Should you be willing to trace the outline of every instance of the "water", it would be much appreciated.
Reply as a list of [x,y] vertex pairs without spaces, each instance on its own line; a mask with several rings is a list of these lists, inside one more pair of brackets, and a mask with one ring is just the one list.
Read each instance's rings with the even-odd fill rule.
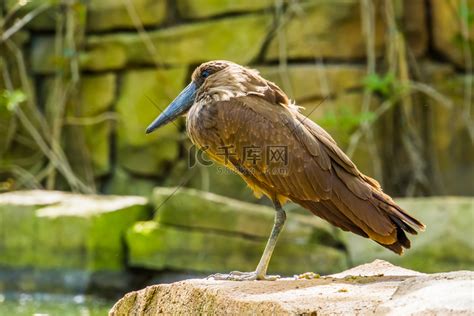
[[4,316],[34,316],[44,316],[48,315],[53,316],[76,316],[74,315],[83,316],[107,315],[114,302],[105,300],[94,296],[76,295],[48,294],[38,293],[32,294],[16,293],[0,294],[0,315]]

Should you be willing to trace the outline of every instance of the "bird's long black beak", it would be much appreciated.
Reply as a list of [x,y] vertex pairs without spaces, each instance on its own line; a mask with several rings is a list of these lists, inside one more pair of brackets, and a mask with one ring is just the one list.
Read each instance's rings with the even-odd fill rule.
[[195,95],[196,91],[196,86],[194,82],[191,82],[171,103],[146,129],[146,135],[152,132],[158,128],[174,120],[181,115],[187,112],[194,102]]

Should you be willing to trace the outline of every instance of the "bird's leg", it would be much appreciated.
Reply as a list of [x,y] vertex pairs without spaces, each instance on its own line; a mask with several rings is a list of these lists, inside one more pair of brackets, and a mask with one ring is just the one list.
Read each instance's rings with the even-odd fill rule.
[[275,212],[274,224],[272,229],[271,234],[268,240],[262,256],[256,269],[257,279],[263,279],[267,278],[266,274],[272,254],[276,245],[279,235],[283,228],[284,224],[286,220],[286,214],[281,205],[276,198],[274,203],[276,214]]
[[261,258],[257,267],[255,271],[251,272],[244,272],[234,271],[227,274],[220,274],[220,273],[209,276],[209,278],[213,278],[217,280],[233,280],[237,281],[254,280],[276,280],[281,276],[275,275],[267,276],[266,274],[270,260],[278,239],[280,233],[284,225],[286,218],[286,214],[281,205],[277,199],[272,202],[274,203],[276,214],[275,212],[274,224],[269,238]]

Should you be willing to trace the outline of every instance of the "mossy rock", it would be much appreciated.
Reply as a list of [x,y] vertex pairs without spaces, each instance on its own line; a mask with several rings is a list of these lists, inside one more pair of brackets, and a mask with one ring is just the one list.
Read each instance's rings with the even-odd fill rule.
[[[83,176],[88,173],[93,174],[96,178],[108,174],[111,169],[110,156],[111,158],[111,148],[110,139],[116,119],[116,115],[111,110],[116,94],[116,75],[112,73],[106,73],[102,74],[92,74],[83,75],[78,89],[78,97],[70,100],[66,105],[65,123],[62,140],[65,152],[73,169],[79,176]],[[41,86],[42,95],[47,99],[53,91],[54,80],[53,77],[48,77],[42,81]]]
[[[63,148],[66,154],[68,161],[76,175],[80,178],[84,177],[87,179],[95,178],[97,180],[101,177],[109,174],[112,170],[110,156],[111,158],[111,149],[110,138],[112,134],[113,127],[112,122],[107,121],[103,122],[97,122],[96,124],[83,126],[65,126],[62,132],[63,136]],[[57,187],[68,191],[69,187],[66,182],[62,187],[59,182]]]
[[[166,15],[166,0],[134,0],[130,1],[133,9],[129,9],[126,2],[111,0],[92,0],[84,2],[76,2],[72,8],[77,23],[89,31],[100,31],[121,30],[125,29],[136,30],[136,25],[130,16],[135,13],[140,22],[146,26],[156,26],[164,22]],[[56,29],[58,21],[58,14],[64,14],[62,5],[57,1],[49,1],[51,5],[48,9],[41,13],[25,26],[28,29],[39,31],[52,31]],[[39,8],[46,1],[40,0],[30,0],[19,10],[18,15],[23,16]],[[20,1],[17,0],[7,0],[7,9],[10,10]]]
[[383,259],[406,268],[415,269],[422,272],[437,272],[457,270],[474,270],[474,240],[473,236],[474,218],[474,198],[468,197],[434,197],[432,198],[402,198],[395,200],[399,205],[426,225],[426,231],[414,236],[410,236],[412,247],[406,251],[404,255],[399,256],[380,246],[374,242],[351,234],[346,234],[347,239],[346,243],[353,265],[369,262],[375,259]]
[[126,72],[122,79],[122,86],[116,107],[118,118],[117,130],[118,160],[119,166],[128,171],[136,174],[157,176],[163,173],[166,165],[175,160],[178,156],[181,124],[179,120],[167,125],[150,135],[145,135],[145,129],[168,105],[179,93],[185,83],[187,70],[183,67],[164,70],[134,70]]
[[[360,12],[360,2],[353,0],[339,0],[335,1],[317,1],[289,4],[290,19],[275,35],[269,45],[266,57],[267,60],[278,60],[283,49],[285,57],[292,59],[303,58],[342,58],[347,59],[365,57],[366,51]],[[375,53],[380,56],[383,52],[384,30],[384,21],[378,17],[374,26],[375,36]]]
[[155,26],[160,24],[166,19],[166,0],[134,0],[130,2],[133,6],[133,11],[127,8],[126,2],[111,0],[93,0],[88,4],[87,25],[87,29],[90,31],[102,31],[116,29],[123,29],[128,28],[132,30],[136,30],[136,26],[131,17],[132,13],[136,15],[142,25],[147,26]]
[[102,113],[111,110],[117,91],[117,83],[116,85],[117,77],[115,73],[104,73],[102,74],[93,74],[83,75],[81,78],[79,91],[80,107],[74,114],[80,116],[91,117]]
[[[216,272],[227,272],[231,270],[254,271],[265,245],[265,241],[246,238],[238,235],[225,234],[213,231],[199,230],[192,230],[164,225],[153,221],[136,223],[127,233],[126,241],[130,251],[129,266],[160,270],[168,269],[203,272],[207,273]],[[346,259],[344,253],[336,249],[317,244],[289,242],[281,240],[275,250],[268,273],[280,273],[286,275],[291,275],[308,271],[317,271],[323,273],[335,272],[346,267]]]
[[[119,69],[131,64],[148,64],[183,65],[194,64],[215,59],[228,59],[242,64],[246,64],[253,60],[259,53],[272,23],[271,15],[265,14],[251,14],[242,16],[226,18],[210,21],[199,22],[171,27],[147,33],[153,45],[153,52],[146,46],[139,34],[132,34],[122,33],[109,35],[91,36],[87,38],[87,52],[81,56],[81,64],[83,69],[92,70]],[[36,60],[48,60],[48,55],[36,55]],[[39,62],[35,62],[35,71],[44,71]],[[38,48],[34,54],[42,53],[40,45],[36,45]]]
[[135,222],[146,219],[148,215],[147,201],[142,197],[92,196],[87,196],[51,191],[22,191],[0,194],[0,224],[2,228],[0,266],[11,268],[31,268],[50,269],[54,268],[69,269],[80,269],[90,271],[108,270],[113,271],[124,269],[125,253],[122,242],[124,231]]
[[[111,110],[117,91],[117,75],[111,72],[107,72],[99,74],[85,74],[81,75],[81,79],[78,85],[77,97],[67,102],[66,107],[66,125],[76,125],[73,119],[79,117],[92,118]],[[55,76],[46,76],[40,83],[40,94],[44,96],[46,102],[50,96],[55,87]],[[86,123],[84,124],[76,124],[79,125],[93,125],[93,123]]]
[[[241,16],[181,25],[147,32],[153,46],[153,51],[148,47],[138,33],[119,33],[103,35],[91,35],[86,38],[86,51],[79,56],[80,65],[82,70],[99,71],[121,69],[131,65],[184,65],[195,64],[215,59],[227,59],[242,64],[247,64],[257,57],[270,29],[272,22],[271,14],[249,14]],[[54,36],[34,36],[30,57],[33,72],[41,74],[53,73],[64,66],[68,56],[57,56],[50,47],[54,47]]]
[[[185,179],[189,179],[185,185],[187,187],[210,192],[243,201],[255,203],[259,200],[241,177],[223,166],[213,162],[209,166],[207,162],[194,164],[190,162],[191,160],[190,155],[195,154],[186,151],[186,158],[180,160],[173,164],[173,169],[167,175],[165,179],[160,185],[168,187],[175,186],[179,186]],[[207,157],[203,159],[209,160]]]
[[[188,270],[204,272],[238,269],[246,270],[254,269],[272,228],[275,212],[271,207],[243,202],[206,192],[182,188],[156,188],[151,201],[156,210],[154,221],[140,223],[130,230],[128,239],[131,251],[131,264],[156,269],[169,268],[177,270]],[[340,268],[345,256],[344,248],[328,224],[314,216],[297,214],[289,211],[288,218],[279,241],[283,246],[277,246],[275,253],[279,253],[272,261],[272,271],[287,274],[316,269],[325,273],[331,271],[331,265],[335,264]],[[184,249],[181,259],[170,259],[178,249]],[[289,265],[288,257],[298,258],[298,262],[295,266]],[[198,253],[202,253],[200,259],[189,263]],[[158,238],[159,241],[154,242],[144,240]],[[318,256],[324,253],[328,261]],[[167,238],[175,241],[168,243]],[[190,249],[186,248],[185,244],[189,244]],[[147,256],[155,259],[146,260]]]
[[84,130],[85,145],[88,151],[93,170],[94,177],[98,177],[111,173],[111,163],[110,159],[111,155],[111,149],[110,138],[112,134],[113,123],[109,121],[99,123],[89,126],[85,126],[83,130]]
[[[265,239],[269,236],[274,220],[275,210],[267,206],[244,202],[207,192],[184,188],[155,188],[151,201],[156,210],[155,221],[164,225],[193,229],[216,231]],[[337,244],[336,238],[331,234],[331,230],[325,222],[313,216],[306,216],[289,212],[287,221],[281,237],[282,240],[290,240],[302,243],[332,240],[332,245]],[[322,240],[314,240],[313,236],[320,236]],[[322,233],[317,235],[316,231]]]
[[259,10],[267,8],[271,8],[275,4],[274,0],[262,0],[258,1],[250,0],[242,0],[238,1],[232,0],[202,0],[198,1],[188,0],[177,0],[176,3],[178,11],[180,16],[186,18],[200,18],[213,16],[227,13],[248,12]]
[[96,177],[105,175],[109,173],[111,169],[111,164],[110,160],[111,154],[111,147],[110,140],[115,122],[114,114],[111,110],[116,94],[116,75],[111,73],[84,76],[81,82],[79,93],[80,107],[74,115],[74,117],[79,117],[86,118],[94,124],[85,124],[82,129],[84,134],[84,144],[88,151],[94,174]]
[[255,67],[265,79],[275,82],[278,85],[287,93],[289,97],[297,102],[318,99],[343,93],[349,90],[359,89],[363,87],[363,79],[366,75],[366,71],[365,67],[353,65],[318,65],[296,64],[291,64],[284,68],[277,66],[269,66]]
[[151,196],[153,191],[157,184],[157,181],[152,179],[148,178],[137,177],[132,175],[128,172],[118,167],[114,172],[111,178],[107,182],[105,186],[104,190],[106,194],[127,195],[131,195],[142,196],[147,198]]

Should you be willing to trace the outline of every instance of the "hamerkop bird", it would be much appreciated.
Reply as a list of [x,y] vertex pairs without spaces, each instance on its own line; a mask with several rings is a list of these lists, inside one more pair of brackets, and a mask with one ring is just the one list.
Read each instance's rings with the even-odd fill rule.
[[213,160],[230,168],[241,176],[258,197],[263,194],[272,200],[276,211],[274,225],[259,264],[254,272],[235,272],[213,275],[216,279],[239,280],[273,280],[279,277],[266,275],[271,256],[286,218],[282,205],[289,199],[341,229],[369,238],[398,254],[402,254],[403,250],[410,247],[410,242],[405,233],[417,234],[417,230],[424,230],[424,225],[408,214],[383,192],[377,181],[361,173],[325,130],[299,112],[299,107],[292,103],[277,85],[261,77],[258,72],[228,61],[211,61],[198,66],[192,75],[192,81],[160,115],[147,128],[146,133],[150,133],[181,115],[187,114],[186,125],[188,135],[196,146],[203,149]]

